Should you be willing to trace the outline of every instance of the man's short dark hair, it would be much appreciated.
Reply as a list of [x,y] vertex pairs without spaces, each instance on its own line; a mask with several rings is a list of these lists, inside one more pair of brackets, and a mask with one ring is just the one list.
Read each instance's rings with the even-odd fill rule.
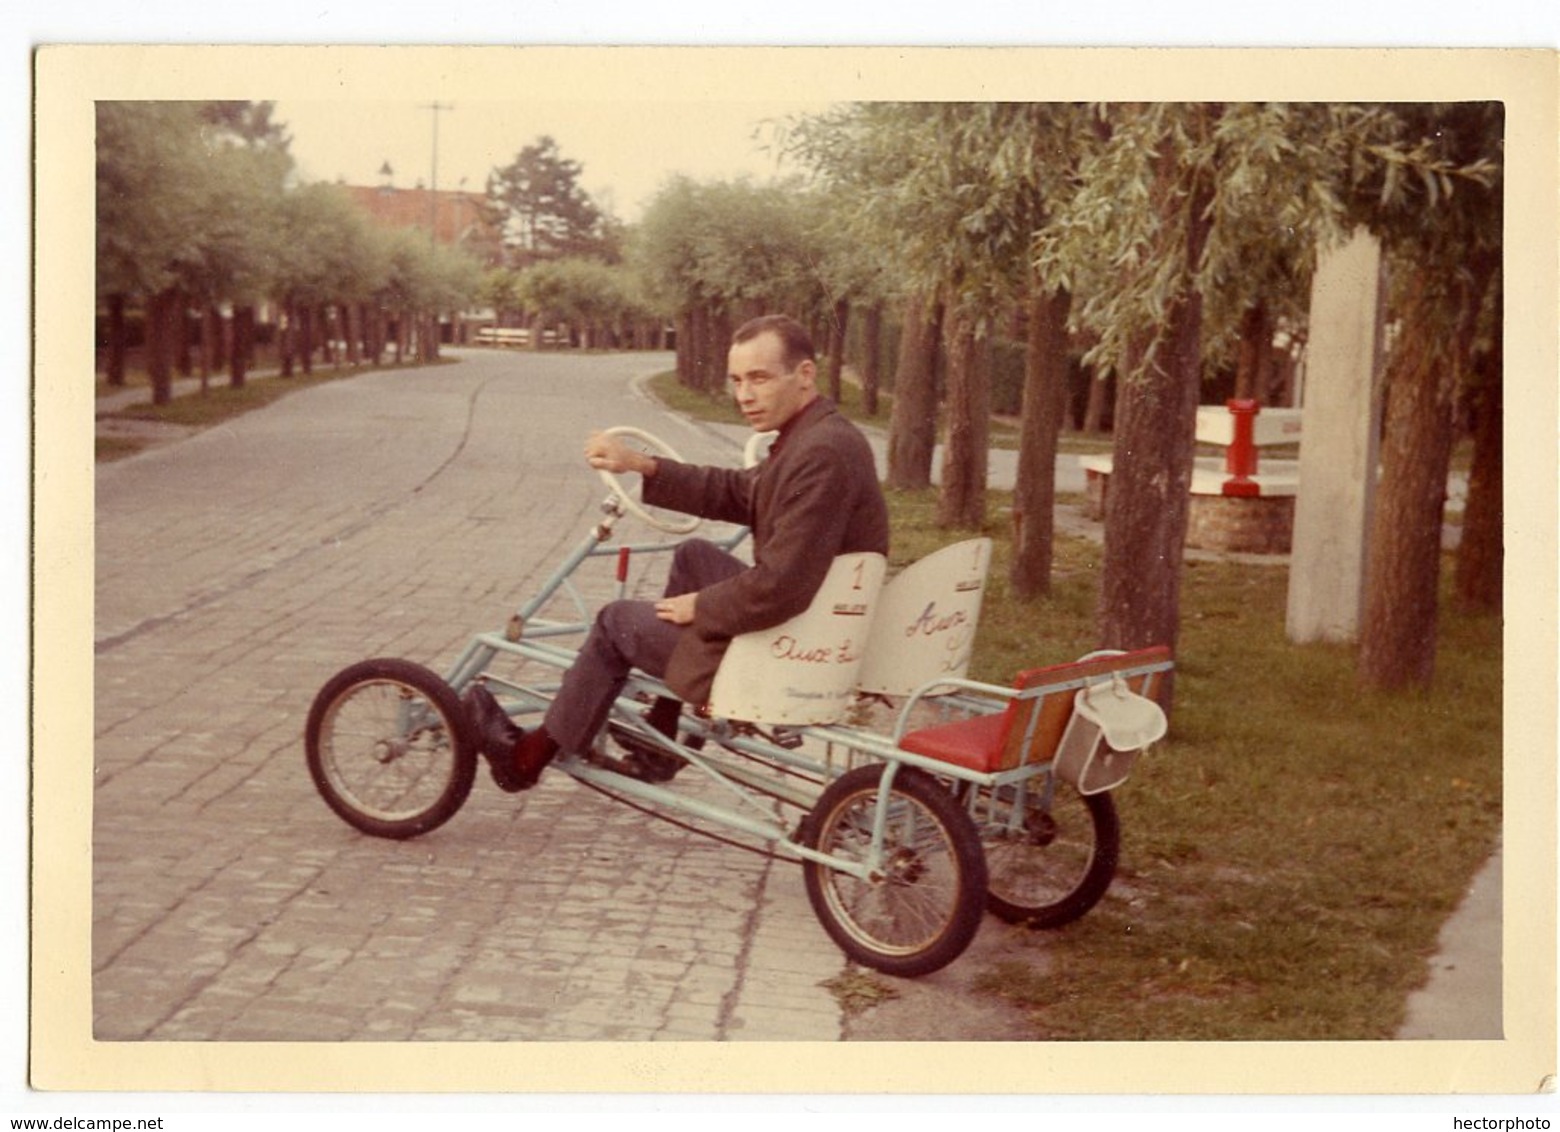
[[786,315],[774,314],[754,318],[743,324],[734,332],[732,345],[745,343],[765,333],[772,333],[778,336],[782,345],[782,360],[788,371],[794,370],[804,361],[816,361],[816,351],[809,333],[800,323]]

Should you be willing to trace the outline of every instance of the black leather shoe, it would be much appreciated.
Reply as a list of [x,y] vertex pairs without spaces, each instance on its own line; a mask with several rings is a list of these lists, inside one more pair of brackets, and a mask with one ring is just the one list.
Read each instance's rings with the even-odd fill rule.
[[624,726],[614,723],[609,726],[613,740],[626,752],[622,758],[614,761],[613,769],[629,777],[648,783],[657,784],[671,781],[686,762],[682,757],[660,750]]
[[501,790],[510,793],[520,792],[535,783],[536,778],[521,773],[514,754],[525,734],[509,717],[488,690],[480,684],[471,686],[463,700],[471,731],[480,752],[489,765],[492,777]]
[[646,749],[631,750],[622,760],[623,772],[629,776],[648,783],[657,784],[671,781],[686,762],[681,757]]

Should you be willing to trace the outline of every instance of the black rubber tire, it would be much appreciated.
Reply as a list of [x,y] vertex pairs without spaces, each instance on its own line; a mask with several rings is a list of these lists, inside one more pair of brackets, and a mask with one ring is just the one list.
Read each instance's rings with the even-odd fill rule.
[[[968,815],[933,778],[913,768],[900,768],[892,781],[887,818],[885,876],[868,881],[808,859],[803,865],[806,889],[813,908],[825,930],[850,959],[866,967],[896,976],[913,977],[936,971],[956,959],[973,939],[983,917],[987,883],[984,858],[977,833]],[[883,765],[869,765],[850,770],[829,785],[805,819],[801,832],[803,845],[837,857],[858,856],[868,851]]]
[[402,840],[426,833],[447,822],[461,808],[474,783],[476,758],[462,704],[447,683],[427,668],[406,660],[384,658],[361,661],[341,671],[323,686],[311,706],[305,730],[306,761],[314,784],[332,810],[355,829],[379,837]]
[[1021,791],[1009,786],[995,792],[981,790],[971,814],[984,847],[988,876],[988,909],[1002,921],[1051,930],[1079,919],[1097,904],[1111,885],[1120,857],[1120,824],[1110,793],[1082,795],[1069,786],[1057,784],[1048,813],[1042,811],[1039,784],[1032,781],[1023,793],[1024,817],[1017,823],[1008,822]]

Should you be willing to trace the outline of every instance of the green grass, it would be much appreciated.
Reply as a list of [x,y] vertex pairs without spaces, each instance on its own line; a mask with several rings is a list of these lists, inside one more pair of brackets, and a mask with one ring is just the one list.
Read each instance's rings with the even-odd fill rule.
[[[1389,1038],[1400,1024],[1406,995],[1422,977],[1441,925],[1492,848],[1501,824],[1501,627],[1498,618],[1461,617],[1444,602],[1435,683],[1428,691],[1387,694],[1359,690],[1350,647],[1292,645],[1285,636],[1286,568],[1203,561],[1185,566],[1172,729],[1115,795],[1123,826],[1122,864],[1107,899],[1083,919],[1058,931],[1033,933],[1033,959],[981,973],[979,987],[1026,1010],[1037,1037],[1084,1040],[1361,1040]],[[1093,628],[1100,548],[1083,540],[1060,539],[1054,595],[1028,603],[1012,599],[1006,588],[1005,496],[992,494],[989,529],[997,544],[971,675],[1004,683],[1021,667],[1068,660],[1097,645]],[[890,494],[896,565],[968,534],[937,529],[933,492]]]

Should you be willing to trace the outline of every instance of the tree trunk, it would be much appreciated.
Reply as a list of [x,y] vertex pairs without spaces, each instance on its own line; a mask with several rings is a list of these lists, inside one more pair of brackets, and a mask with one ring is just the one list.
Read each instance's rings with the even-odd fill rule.
[[318,313],[318,321],[322,351],[322,363],[336,369],[341,368],[340,329],[337,316],[338,308],[336,304],[327,302],[320,305]]
[[[1462,536],[1455,567],[1455,589],[1459,605],[1469,612],[1499,613],[1503,602],[1503,356],[1500,335],[1497,330],[1482,381],[1473,400],[1472,416],[1474,449],[1466,496]],[[1502,312],[1498,301],[1493,326],[1502,326]]]
[[1262,404],[1267,404],[1267,380],[1274,328],[1266,305],[1259,301],[1246,309],[1241,318],[1241,335],[1238,353],[1234,397],[1238,399],[1250,399]]
[[151,297],[146,309],[146,342],[145,346],[146,368],[152,391],[152,404],[161,406],[172,400],[172,359],[177,331],[175,325],[179,305],[175,288],[168,288]]
[[188,378],[194,374],[193,350],[195,336],[191,324],[188,297],[181,288],[176,292],[174,313],[171,325],[173,336],[175,365],[180,376]]
[[946,431],[937,516],[939,526],[979,530],[984,525],[990,417],[988,342],[978,331],[974,316],[966,312],[949,313],[947,337],[948,377],[945,405]]
[[916,294],[907,301],[900,341],[890,424],[887,485],[897,489],[918,489],[930,486],[937,427],[936,361],[940,346],[941,308]]
[[285,303],[282,309],[283,324],[279,333],[279,373],[284,378],[293,376],[297,331],[297,319],[296,308],[290,303]]
[[[1136,376],[1119,382],[1115,409],[1113,461],[1105,519],[1105,544],[1099,612],[1099,647],[1130,649],[1164,644],[1174,650],[1178,640],[1180,585],[1190,506],[1190,492],[1195,450],[1195,417],[1200,398],[1203,301],[1192,276],[1201,259],[1212,224],[1208,214],[1213,192],[1210,175],[1200,171],[1178,192],[1165,194],[1170,208],[1185,208],[1178,222],[1185,234],[1183,270],[1160,327],[1155,330],[1160,348],[1151,364],[1130,369]],[[1174,697],[1173,673],[1168,675],[1157,696],[1168,711]]]
[[370,303],[363,303],[359,309],[359,315],[361,330],[361,363],[367,367],[377,367],[380,362],[381,338],[380,313],[377,307]]
[[299,309],[298,350],[302,370],[305,375],[313,375],[313,354],[315,346],[314,319],[314,307],[310,304],[302,304]]
[[107,297],[108,318],[105,368],[107,384],[112,387],[124,387],[126,380],[126,363],[127,347],[125,317],[125,296],[120,292]]
[[369,363],[376,368],[382,365],[386,340],[386,317],[383,309],[376,305],[368,310],[367,344]]
[[[1388,359],[1382,454],[1382,476],[1375,503],[1367,568],[1359,663],[1359,680],[1370,688],[1427,687],[1433,679],[1438,628],[1439,575],[1447,482],[1455,437],[1456,397],[1470,366],[1479,311],[1500,266],[1499,252],[1458,265],[1466,269],[1456,277],[1457,322],[1450,336],[1444,333],[1445,312],[1430,298],[1423,271],[1409,277],[1398,341]],[[1448,345],[1438,353],[1433,345],[1438,337]],[[1484,484],[1481,496],[1492,490]]]
[[705,365],[706,390],[713,398],[726,394],[728,377],[727,366],[731,340],[735,329],[733,313],[722,304],[712,311],[708,326],[707,355]]
[[343,329],[343,335],[345,339],[345,352],[347,365],[355,369],[361,364],[360,325],[358,315],[359,307],[355,304],[342,304],[339,309],[339,315]]
[[843,402],[843,368],[846,345],[846,336],[850,306],[848,299],[842,298],[833,303],[832,316],[829,322],[828,347],[828,376],[829,396],[837,405]]
[[417,339],[416,357],[420,363],[431,363],[437,357],[436,340],[436,316],[428,312],[420,311],[416,313]]
[[1412,290],[1397,340],[1388,361],[1380,482],[1375,501],[1368,554],[1358,673],[1366,686],[1390,688],[1431,683],[1438,624],[1438,591],[1444,504],[1454,430],[1454,379],[1446,366],[1437,366],[1427,345],[1429,308],[1421,283],[1410,283]]
[[1091,372],[1088,389],[1088,394],[1082,430],[1090,434],[1098,434],[1106,430],[1104,423],[1107,410],[1111,408],[1110,402],[1111,378],[1104,374]]
[[689,352],[689,368],[692,379],[692,389],[707,393],[710,383],[708,368],[711,311],[708,303],[701,300],[692,311],[688,348]]
[[213,323],[216,313],[208,303],[201,307],[198,317],[198,360],[197,365],[201,394],[206,394],[209,390],[211,373],[216,352],[214,340],[218,332]]
[[864,352],[862,374],[863,410],[866,416],[875,418],[879,411],[879,399],[881,376],[881,346],[883,313],[883,303],[879,301],[870,305],[864,313]]
[[1200,296],[1184,295],[1167,311],[1167,348],[1143,375],[1122,382],[1117,397],[1112,466],[1105,519],[1105,539],[1099,621],[1099,647],[1126,649],[1163,645],[1174,648],[1178,637],[1181,569],[1188,523],[1196,412],[1199,399]]
[[1022,398],[1020,445],[1013,514],[1013,555],[1008,576],[1013,594],[1022,599],[1050,594],[1054,548],[1055,472],[1059,439],[1067,407],[1069,361],[1066,324],[1072,296],[1065,289],[1036,294],[1031,300],[1026,341],[1025,382]]
[[695,361],[696,354],[693,348],[695,311],[690,308],[678,312],[674,319],[675,349],[675,363],[677,376],[680,383],[689,388],[698,388],[698,380]]
[[213,352],[211,365],[214,372],[218,372],[226,368],[230,354],[230,344],[227,325],[227,320],[218,304],[213,303],[207,307],[207,318],[213,331],[211,340]]
[[248,369],[253,359],[255,307],[247,305],[234,307],[233,322],[233,344],[230,356],[230,385],[234,388],[242,388],[246,381]]

